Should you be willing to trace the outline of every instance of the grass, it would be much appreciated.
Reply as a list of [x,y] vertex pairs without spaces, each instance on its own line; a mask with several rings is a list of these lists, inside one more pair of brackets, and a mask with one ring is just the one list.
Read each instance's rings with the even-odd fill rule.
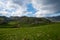
[[30,27],[17,28],[0,28],[0,40],[60,40],[60,23],[54,23],[56,24],[51,24],[42,26]]

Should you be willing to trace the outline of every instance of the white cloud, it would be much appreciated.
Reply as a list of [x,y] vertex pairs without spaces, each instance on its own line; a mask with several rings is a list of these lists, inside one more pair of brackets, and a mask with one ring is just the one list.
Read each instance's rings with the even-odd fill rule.
[[[51,3],[53,4],[45,4],[49,1],[45,0],[0,0],[0,14],[4,15],[5,16],[21,16],[30,14],[31,15],[37,17],[45,17],[47,13],[48,14],[52,14],[57,12],[59,8],[60,11],[59,6],[57,10],[57,4],[53,3],[55,4]],[[38,10],[35,14],[31,14],[33,13],[27,11],[27,4],[30,4],[28,3],[32,3],[33,7]],[[25,13],[25,11],[26,11],[26,12]]]
[[35,9],[36,8],[38,10],[34,15],[34,16],[39,17],[45,17],[47,13],[48,14],[52,14],[58,11],[57,8],[57,4],[46,4],[47,0],[32,0],[32,3]]
[[[2,14],[3,16],[22,16],[22,14],[24,14],[23,11],[26,10],[19,5],[12,2],[11,0],[8,0],[8,1],[6,0],[5,1],[2,1],[0,0],[0,3],[1,5],[0,5],[0,9],[1,9],[0,14]],[[7,15],[8,13],[9,15]],[[1,8],[3,8],[1,9]],[[3,10],[2,10],[3,9]]]

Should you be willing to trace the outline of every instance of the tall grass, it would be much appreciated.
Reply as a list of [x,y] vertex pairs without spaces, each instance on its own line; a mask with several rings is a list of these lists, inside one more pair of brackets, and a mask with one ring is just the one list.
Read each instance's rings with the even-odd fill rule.
[[43,26],[29,27],[17,28],[0,28],[0,40],[60,40],[60,23],[54,23],[56,24],[52,24]]

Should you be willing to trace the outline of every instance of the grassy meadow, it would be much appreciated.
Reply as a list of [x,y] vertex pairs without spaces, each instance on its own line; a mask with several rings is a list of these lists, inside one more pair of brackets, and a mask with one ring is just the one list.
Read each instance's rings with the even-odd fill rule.
[[26,27],[14,28],[0,28],[0,40],[60,40],[60,23],[53,23],[55,24],[50,24],[42,26],[30,27]]

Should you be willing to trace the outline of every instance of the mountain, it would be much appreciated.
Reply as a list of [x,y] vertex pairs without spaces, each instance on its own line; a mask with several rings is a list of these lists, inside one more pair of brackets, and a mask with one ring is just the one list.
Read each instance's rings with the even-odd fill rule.
[[29,23],[27,24],[32,23],[44,23],[49,22],[51,21],[45,18],[41,18],[31,17],[21,16],[23,17],[11,17],[10,20],[13,21],[11,20],[16,21],[18,21],[22,23]]
[[10,27],[8,26],[15,27],[30,27],[28,26],[32,27],[32,26],[45,25],[51,23],[51,21],[45,18],[41,18],[31,17],[24,16],[20,17],[15,16],[17,17],[8,17],[10,18],[3,16],[5,17],[1,16],[3,17],[0,17],[0,24],[5,24],[5,26]]
[[51,20],[53,22],[60,22],[60,16],[55,16],[53,17],[47,17],[47,19]]
[[0,16],[0,24],[6,24],[9,20],[9,18],[5,16]]

